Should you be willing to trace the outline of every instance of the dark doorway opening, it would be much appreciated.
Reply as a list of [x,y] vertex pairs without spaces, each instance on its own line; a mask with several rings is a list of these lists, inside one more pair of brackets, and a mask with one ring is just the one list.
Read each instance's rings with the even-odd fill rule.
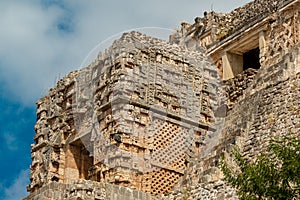
[[259,52],[260,54],[259,48],[254,48],[256,49],[253,49],[243,54],[243,71],[244,71],[250,68],[257,69],[261,68],[260,67],[259,56]]

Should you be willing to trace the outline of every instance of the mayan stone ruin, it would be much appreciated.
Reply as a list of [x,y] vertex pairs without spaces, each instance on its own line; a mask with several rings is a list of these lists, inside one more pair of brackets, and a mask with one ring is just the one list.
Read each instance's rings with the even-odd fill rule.
[[182,21],[181,28],[170,35],[168,42],[137,32],[125,33],[85,68],[70,73],[57,82],[56,86],[50,90],[48,95],[37,101],[37,121],[35,127],[36,132],[31,150],[30,183],[26,188],[30,193],[24,200],[52,199],[89,200],[132,200],[157,199],[164,200],[189,199],[238,199],[235,189],[223,181],[223,176],[218,166],[219,158],[230,151],[233,145],[237,145],[246,158],[253,158],[264,150],[272,137],[300,132],[300,0],[255,0],[226,14],[206,11],[203,18],[196,17],[193,25]]

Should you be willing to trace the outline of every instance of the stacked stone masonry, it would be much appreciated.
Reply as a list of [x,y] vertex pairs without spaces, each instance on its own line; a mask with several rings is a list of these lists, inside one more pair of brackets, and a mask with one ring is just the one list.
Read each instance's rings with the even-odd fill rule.
[[231,79],[224,81],[224,82],[226,89],[226,100],[227,100],[226,104],[228,107],[228,109],[231,109],[238,101],[240,99],[238,98],[243,96],[244,90],[245,90],[250,86],[254,79],[257,73],[257,70],[251,68],[246,70],[241,74],[239,74],[235,77]]
[[[35,142],[32,146],[31,184],[27,187],[31,194],[25,199],[117,199],[125,197],[129,199],[237,199],[236,191],[223,181],[223,176],[218,167],[218,161],[222,155],[227,155],[233,145],[239,146],[246,158],[251,160],[264,151],[270,139],[288,134],[299,134],[300,128],[300,0],[256,0],[227,14],[206,13],[204,18],[196,18],[193,25],[182,23],[182,29],[170,37],[170,43],[135,32],[125,34],[87,67],[79,71],[72,72],[59,81],[49,94],[37,102],[37,116]],[[247,61],[253,59],[257,64],[253,70]]]
[[150,194],[135,190],[106,183],[101,183],[93,181],[89,181],[82,179],[66,184],[55,182],[53,182],[42,188],[38,191],[32,193],[27,197],[23,200],[54,200],[52,199],[58,200],[62,199],[75,200],[115,200],[120,199],[120,197],[124,200],[155,200],[157,199]]

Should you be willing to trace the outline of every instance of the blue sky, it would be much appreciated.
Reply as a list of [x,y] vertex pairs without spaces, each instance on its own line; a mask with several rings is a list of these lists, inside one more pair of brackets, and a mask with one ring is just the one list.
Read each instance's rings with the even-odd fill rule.
[[136,0],[121,1],[113,0],[108,1],[100,0],[86,0],[0,0],[0,154],[0,199],[8,200],[19,199],[27,195],[25,186],[29,183],[30,147],[34,133],[33,126],[36,120],[35,111],[35,101],[45,95],[58,79],[68,72],[79,68],[83,60],[96,45],[115,34],[129,29],[145,27],[158,27],[172,29],[179,27],[181,21],[193,22],[196,16],[202,16],[204,11],[214,10],[218,12],[227,12],[250,1],[251,0],[228,0],[224,1],[212,0],[191,0],[187,1],[165,0],[140,1]]

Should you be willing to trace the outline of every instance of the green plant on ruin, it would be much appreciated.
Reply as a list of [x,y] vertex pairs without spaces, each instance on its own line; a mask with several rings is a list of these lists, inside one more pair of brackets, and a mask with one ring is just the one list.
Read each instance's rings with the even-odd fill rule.
[[271,199],[281,200],[296,199],[300,199],[300,141],[298,137],[290,136],[274,140],[271,141],[265,153],[258,157],[253,161],[244,158],[238,148],[234,148],[231,153],[231,157],[233,161],[231,164],[223,158],[220,163],[220,167],[224,175],[225,180],[230,184],[237,189],[237,192],[241,200]]

